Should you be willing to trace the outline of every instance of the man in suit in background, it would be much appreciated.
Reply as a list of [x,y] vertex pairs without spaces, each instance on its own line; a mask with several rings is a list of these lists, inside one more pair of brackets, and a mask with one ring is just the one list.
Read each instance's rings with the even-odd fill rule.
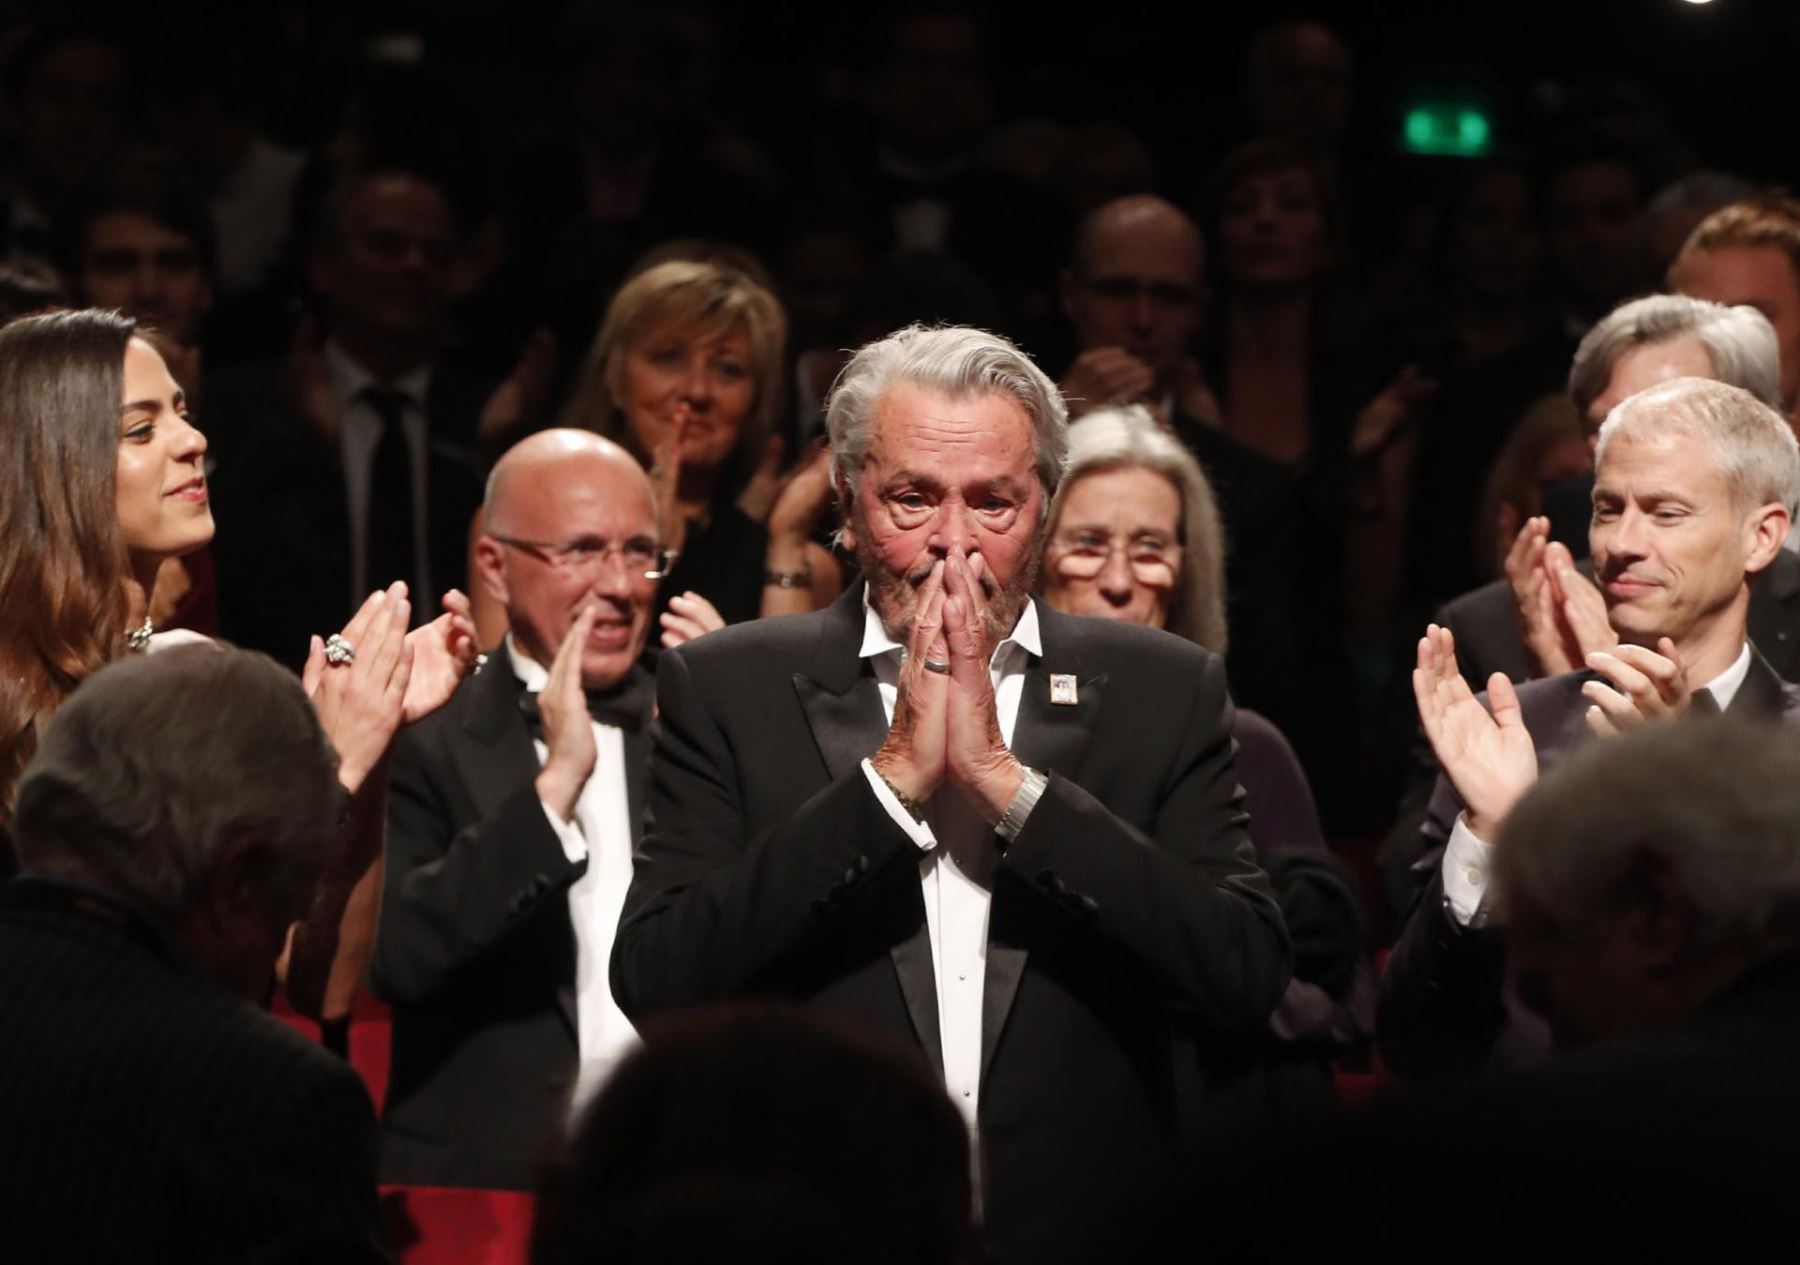
[[551,429],[522,441],[501,458],[491,477],[476,558],[482,581],[507,610],[511,633],[444,710],[402,734],[394,753],[384,897],[372,971],[373,986],[393,1007],[393,1062],[383,1126],[383,1178],[409,1184],[528,1189],[570,1109],[635,1041],[635,1031],[611,999],[606,968],[613,934],[628,885],[649,756],[651,682],[639,665],[658,577],[665,568],[649,480],[623,448],[587,432]]
[[[1525,523],[1506,561],[1507,576],[1450,601],[1435,620],[1455,637],[1457,663],[1472,690],[1479,692],[1497,671],[1516,684],[1581,667],[1588,653],[1618,644],[1588,560],[1576,561],[1566,546],[1551,539],[1550,520],[1539,517]],[[1779,400],[1780,366],[1775,335],[1767,321],[1747,308],[1730,309],[1678,295],[1656,295],[1625,303],[1597,323],[1579,345],[1569,374],[1569,394],[1592,444],[1611,409],[1639,391],[1677,376],[1704,376],[1741,387],[1772,406]],[[1395,824],[1381,850],[1380,870],[1392,913],[1403,922],[1437,858],[1421,852],[1420,828],[1439,770],[1423,732],[1416,737],[1409,780]],[[1750,639],[1779,676],[1790,680],[1800,675],[1800,555],[1787,548],[1773,560],[1752,587],[1747,618]],[[1590,498],[1591,476],[1586,476],[1579,494],[1584,507]]]
[[1159,630],[1057,614],[1030,599],[1048,505],[1066,460],[1066,414],[1055,385],[1009,342],[974,329],[913,327],[862,348],[841,375],[828,409],[837,487],[865,582],[819,614],[729,627],[667,653],[659,663],[659,733],[652,765],[651,812],[612,966],[620,1004],[636,1018],[731,997],[796,998],[853,1026],[908,1042],[935,1065],[976,1144],[985,1227],[1000,1263],[1155,1259],[1184,1204],[1183,1180],[1197,1143],[1223,1147],[1228,1082],[1286,986],[1291,958],[1279,911],[1249,846],[1229,735],[1231,706],[1217,658]]
[[478,419],[487,392],[440,359],[449,328],[453,274],[463,231],[449,193],[431,178],[414,171],[372,170],[352,175],[330,193],[320,211],[309,271],[319,322],[303,321],[289,359],[228,372],[207,383],[208,428],[216,469],[211,480],[217,516],[226,527],[215,545],[223,632],[239,643],[291,658],[304,648],[307,633],[337,629],[369,590],[405,579],[423,619],[439,593],[464,586],[469,524],[482,496],[474,455]]
[[1383,972],[1377,1031],[1390,1064],[1400,1075],[1421,1080],[1459,1079],[1541,1058],[1549,1035],[1501,990],[1507,950],[1487,891],[1495,838],[1513,805],[1546,767],[1593,734],[1606,734],[1695,709],[1772,722],[1800,721],[1800,687],[1784,685],[1751,643],[1746,628],[1752,581],[1781,554],[1800,495],[1800,446],[1781,415],[1743,389],[1700,378],[1680,378],[1637,394],[1613,410],[1598,434],[1591,550],[1618,646],[1588,655],[1585,668],[1514,688],[1501,673],[1493,675],[1485,708],[1457,671],[1453,636],[1434,624],[1420,644],[1414,683],[1423,725],[1443,770],[1422,833],[1443,856]]
[[1179,208],[1159,197],[1135,194],[1104,203],[1082,220],[1061,285],[1061,303],[1075,338],[1077,355],[1059,383],[1072,417],[1109,404],[1144,403],[1195,453],[1217,493],[1227,542],[1226,589],[1233,649],[1228,667],[1234,702],[1267,714],[1286,734],[1309,735],[1316,707],[1295,663],[1306,658],[1301,576],[1308,550],[1302,544],[1300,488],[1287,469],[1223,433],[1217,400],[1205,381],[1192,347],[1201,316],[1205,277],[1204,243],[1198,226]]
[[385,1261],[376,1197],[374,1113],[355,1071],[263,1010],[290,927],[306,908],[335,842],[342,799],[335,754],[297,680],[261,655],[206,644],[125,659],[91,676],[59,711],[19,787],[14,837],[23,875],[0,894],[0,1107],[6,1256],[16,1260],[266,1260],[370,1262]]

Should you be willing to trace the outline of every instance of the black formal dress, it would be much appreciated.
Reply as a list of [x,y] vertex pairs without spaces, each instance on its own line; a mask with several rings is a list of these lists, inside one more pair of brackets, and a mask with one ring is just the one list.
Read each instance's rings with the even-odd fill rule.
[[[436,714],[402,732],[394,748],[383,903],[371,971],[372,986],[392,1007],[392,1063],[382,1127],[381,1173],[385,1182],[530,1190],[566,1118],[579,1060],[575,983],[576,940],[569,913],[568,890],[588,864],[569,860],[534,787],[539,768],[526,704],[531,702],[502,649]],[[649,683],[636,668],[626,682],[641,702],[641,723],[624,729],[627,792],[634,826],[643,806],[649,751]]]
[[179,1261],[200,1263],[385,1261],[375,1182],[375,1121],[366,1090],[349,1065],[201,973],[180,947],[137,912],[106,896],[45,879],[15,880],[0,897],[0,1147],[0,1257],[19,1262]]
[[[1159,631],[1040,609],[1043,654],[1026,668],[1012,746],[1020,760],[1049,774],[1048,788],[992,876],[981,1023],[980,1132],[986,1154],[982,1197],[993,1251],[1000,1263],[1148,1259],[1190,1205],[1183,1178],[1192,1155],[1254,1111],[1261,1032],[1289,977],[1289,948],[1277,906],[1249,846],[1230,744],[1231,709],[1219,660],[1188,642]],[[822,613],[730,627],[662,657],[649,821],[613,957],[614,995],[632,1018],[736,997],[797,999],[846,1023],[911,1045],[942,1066],[939,1014],[917,846],[886,810],[860,767],[888,730],[876,677],[859,654],[866,618],[860,584]],[[1067,675],[1077,683],[1073,706],[1052,702],[1051,679]]]

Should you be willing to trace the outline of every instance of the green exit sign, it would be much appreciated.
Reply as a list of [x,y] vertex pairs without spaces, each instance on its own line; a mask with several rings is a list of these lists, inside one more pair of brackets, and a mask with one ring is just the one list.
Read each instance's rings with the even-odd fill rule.
[[1480,109],[1469,104],[1432,103],[1414,105],[1405,112],[1402,130],[1402,144],[1406,151],[1424,155],[1462,157],[1478,157],[1489,153],[1493,140],[1493,128],[1488,116]]

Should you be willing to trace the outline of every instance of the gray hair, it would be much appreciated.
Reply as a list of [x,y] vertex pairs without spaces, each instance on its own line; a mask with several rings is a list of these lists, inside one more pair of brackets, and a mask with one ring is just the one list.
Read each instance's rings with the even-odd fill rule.
[[1591,328],[1577,348],[1568,380],[1568,392],[1585,424],[1593,403],[1605,393],[1618,360],[1634,348],[1692,337],[1706,350],[1716,380],[1743,388],[1767,404],[1779,405],[1781,382],[1779,350],[1775,332],[1764,314],[1748,306],[1727,307],[1687,295],[1651,295],[1621,304]]
[[1533,932],[1548,931],[1569,942],[1599,939],[1606,931],[1610,914],[1626,904],[1645,863],[1662,863],[1673,875],[1700,918],[1704,937],[1714,943],[1759,943],[1800,914],[1800,777],[1800,737],[1773,724],[1751,725],[1731,717],[1646,727],[1618,738],[1584,746],[1546,775],[1509,813],[1493,852],[1498,899],[1512,912],[1530,907]]
[[1019,348],[1004,337],[968,326],[930,327],[916,323],[862,347],[852,356],[830,390],[825,419],[833,454],[833,476],[840,487],[853,494],[859,472],[869,456],[876,408],[888,388],[904,383],[960,399],[989,394],[1004,394],[1018,401],[1032,423],[1037,472],[1048,502],[1062,479],[1068,448],[1068,414],[1058,386]]
[[1714,456],[1740,513],[1774,502],[1784,505],[1792,519],[1800,502],[1800,444],[1782,415],[1746,390],[1716,380],[1690,377],[1671,380],[1634,395],[1614,408],[1599,430],[1596,451],[1596,469],[1603,463],[1609,444],[1618,438],[1655,439],[1665,435],[1688,435],[1705,441]]
[[207,887],[231,840],[249,832],[260,836],[266,848],[263,894],[271,910],[291,910],[320,872],[344,796],[336,776],[337,757],[297,679],[262,654],[204,643],[120,660],[87,679],[57,713],[20,784],[14,823],[16,849],[23,871],[75,879],[110,892],[172,926],[202,907]]
[[1228,645],[1224,564],[1227,543],[1215,493],[1196,458],[1140,404],[1099,409],[1085,415],[1069,428],[1069,458],[1063,481],[1050,510],[1049,530],[1056,530],[1068,492],[1083,476],[1123,469],[1144,469],[1164,477],[1177,491],[1181,506],[1179,529],[1183,552],[1167,628],[1222,657]]

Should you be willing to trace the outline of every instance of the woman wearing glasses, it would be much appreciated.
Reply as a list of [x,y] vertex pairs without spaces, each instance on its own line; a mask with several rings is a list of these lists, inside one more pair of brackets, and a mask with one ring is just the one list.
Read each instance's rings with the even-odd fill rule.
[[[1193,456],[1140,405],[1093,411],[1071,427],[1068,468],[1050,512],[1040,594],[1050,606],[1065,613],[1098,616],[1166,629],[1223,655],[1227,645],[1223,535],[1215,495]],[[1286,740],[1272,724],[1252,711],[1238,710],[1233,733],[1238,744],[1237,773],[1247,793],[1251,836],[1274,883],[1296,944],[1295,979],[1273,1021],[1278,1036],[1328,1045],[1359,1039],[1367,1033],[1367,983],[1360,970],[1360,917],[1351,876],[1327,851],[1307,780]]]

